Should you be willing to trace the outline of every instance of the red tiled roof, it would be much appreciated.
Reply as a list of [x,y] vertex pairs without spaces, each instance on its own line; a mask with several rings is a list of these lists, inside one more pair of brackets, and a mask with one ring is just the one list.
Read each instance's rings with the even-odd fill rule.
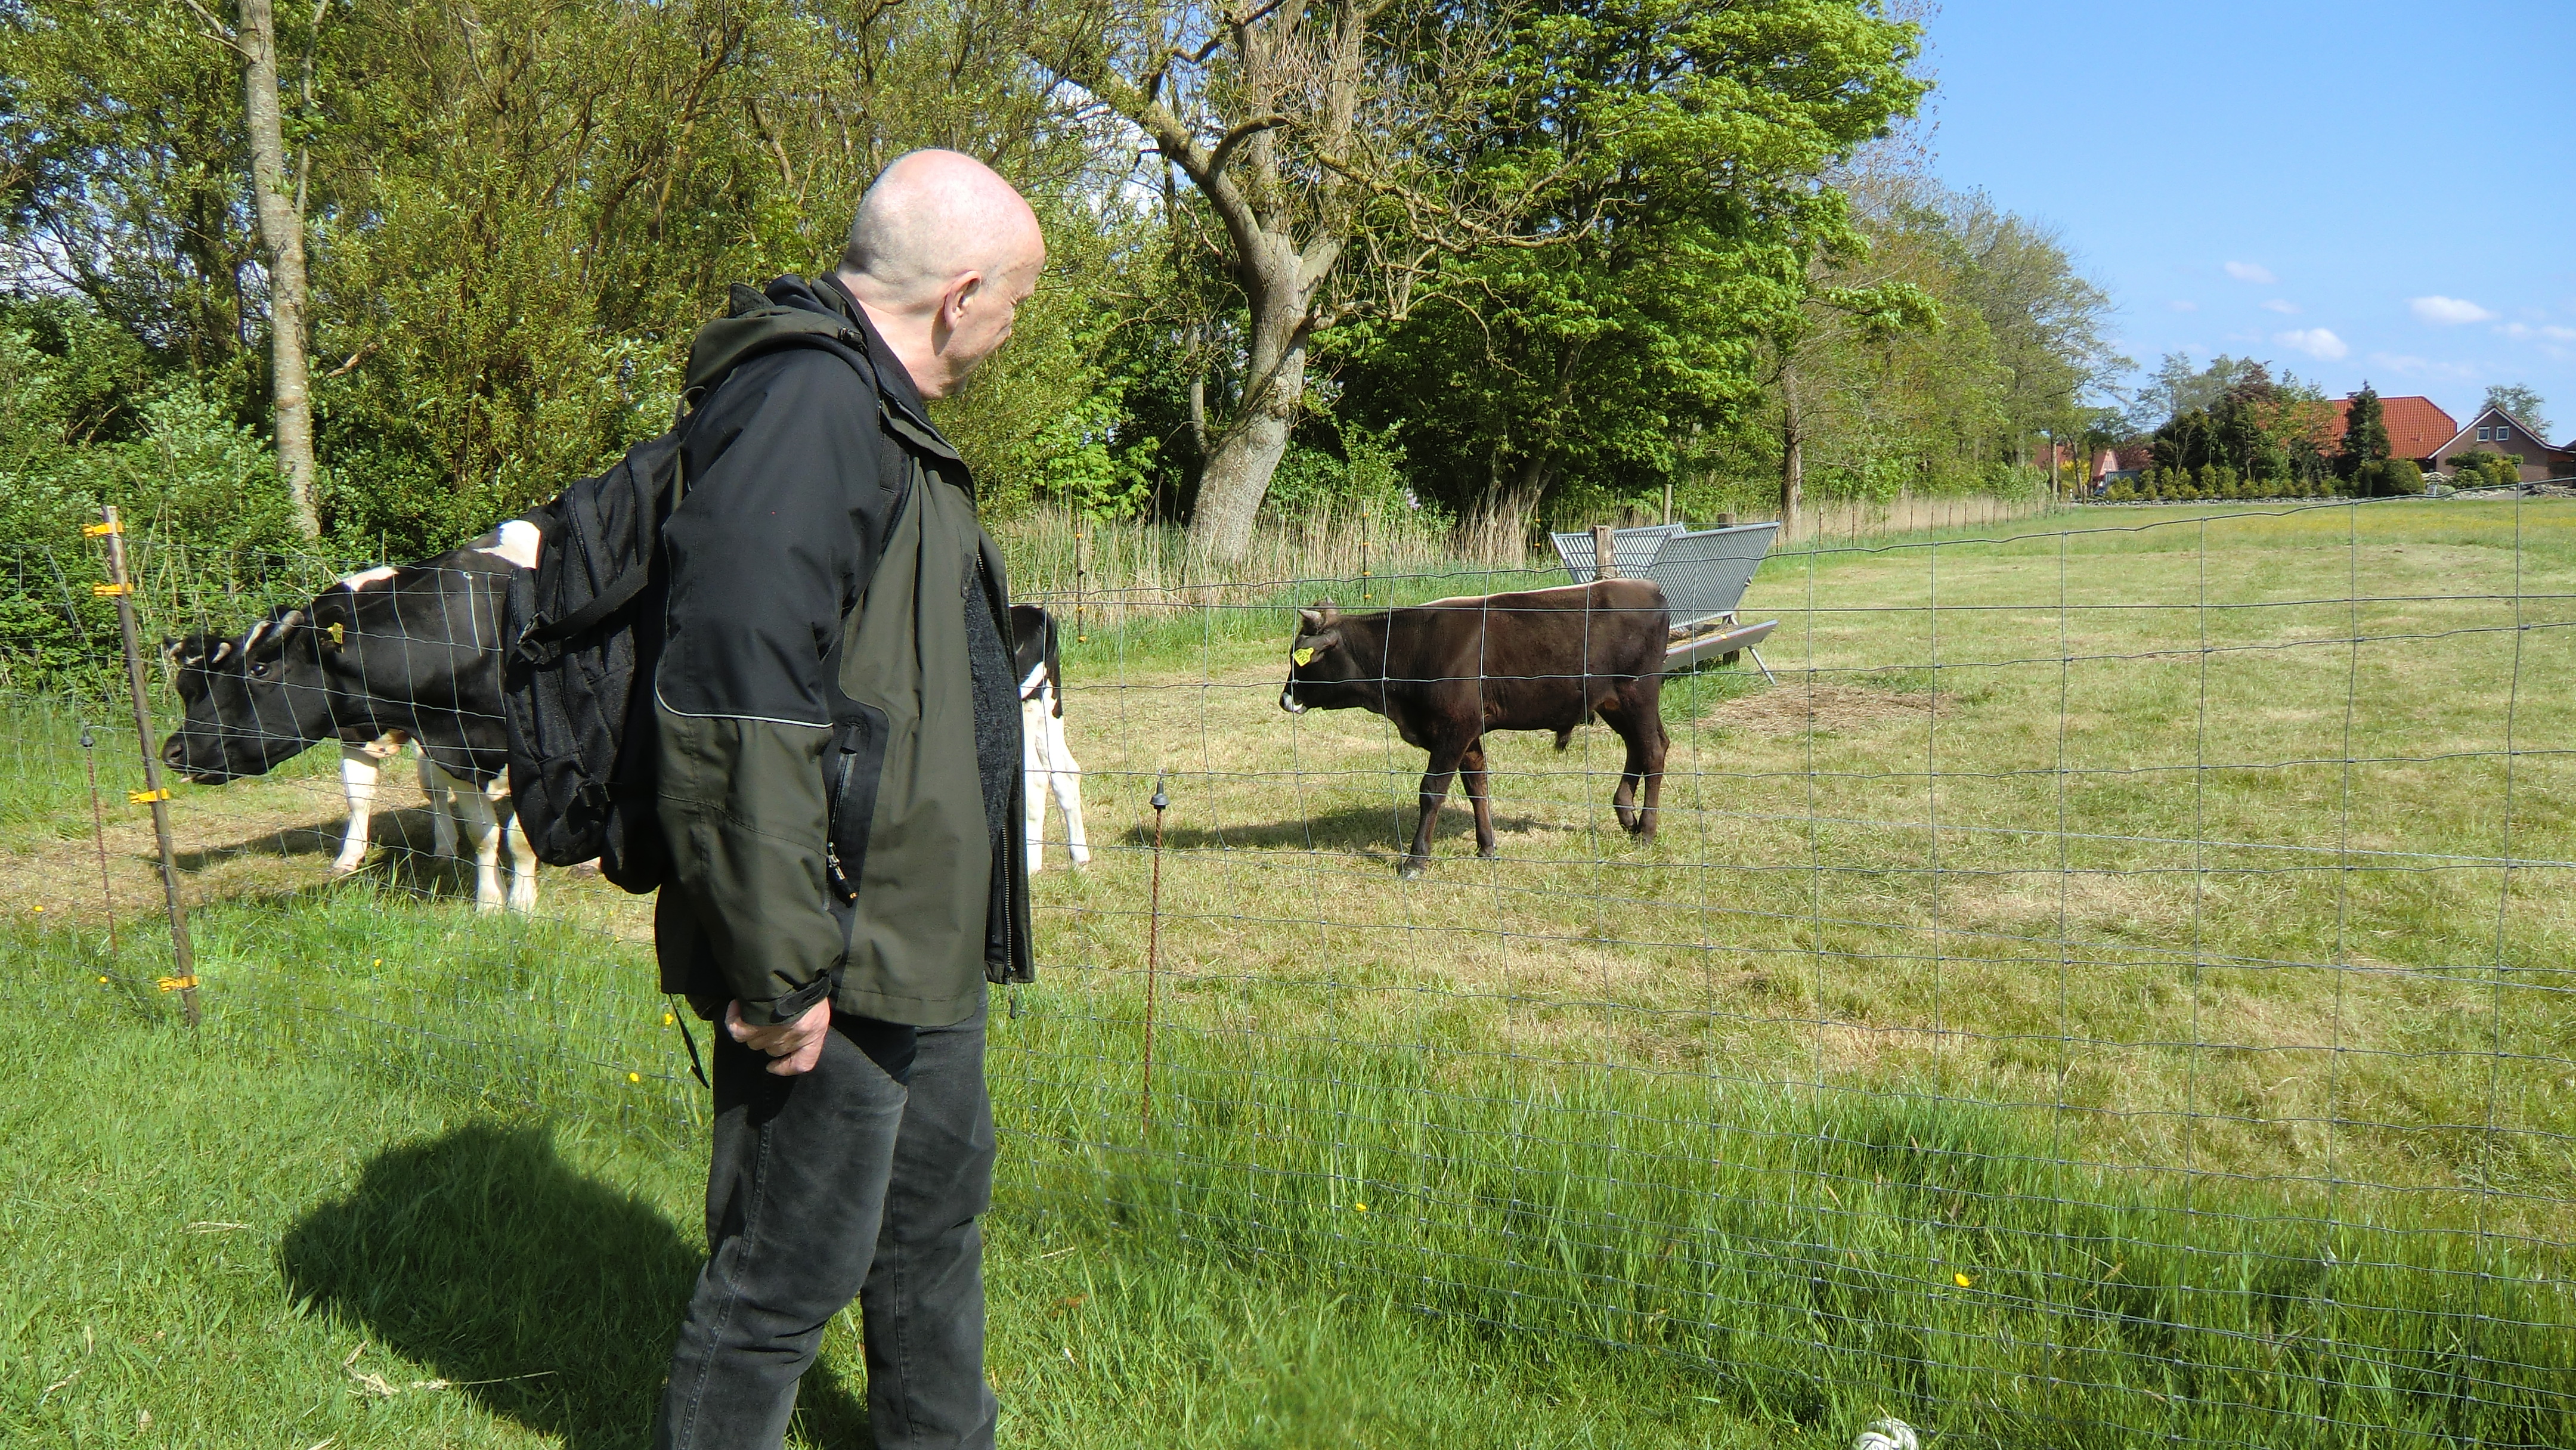
[[[2460,430],[2455,420],[2425,396],[2384,396],[2380,400],[2393,458],[2427,459]],[[2346,428],[2347,399],[2331,401],[2318,436],[2320,450],[2330,455],[2337,451]]]

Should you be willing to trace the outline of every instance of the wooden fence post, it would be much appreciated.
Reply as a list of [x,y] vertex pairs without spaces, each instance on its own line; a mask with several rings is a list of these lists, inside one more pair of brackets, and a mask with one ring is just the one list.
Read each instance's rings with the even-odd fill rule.
[[1591,530],[1595,551],[1596,570],[1595,575],[1596,581],[1620,577],[1615,555],[1615,531],[1610,525],[1594,525]]

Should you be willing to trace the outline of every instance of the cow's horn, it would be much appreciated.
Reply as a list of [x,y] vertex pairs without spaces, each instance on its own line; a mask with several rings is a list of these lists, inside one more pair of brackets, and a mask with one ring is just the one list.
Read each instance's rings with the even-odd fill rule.
[[1322,614],[1317,609],[1307,608],[1298,611],[1306,633],[1310,634],[1320,632],[1324,626]]
[[1319,628],[1329,628],[1339,619],[1339,610],[1332,601],[1320,601],[1316,607]]

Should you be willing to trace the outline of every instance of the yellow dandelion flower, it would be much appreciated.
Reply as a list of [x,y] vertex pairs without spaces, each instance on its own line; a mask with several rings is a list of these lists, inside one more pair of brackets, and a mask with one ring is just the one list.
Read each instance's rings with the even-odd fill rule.
[[1355,1211],[1363,1213],[1368,1212],[1368,1206],[1364,1203],[1355,1203],[1354,1206]]
[[1953,1276],[1954,1283],[1960,1288],[1965,1289],[1973,1286],[1973,1278],[1965,1272],[1956,1272]]
[[663,1025],[668,1026],[673,1025],[676,1019],[674,1014],[666,1011],[662,1019]]
[[627,1075],[627,1080],[631,1083],[640,1083],[640,1073],[630,1071]]

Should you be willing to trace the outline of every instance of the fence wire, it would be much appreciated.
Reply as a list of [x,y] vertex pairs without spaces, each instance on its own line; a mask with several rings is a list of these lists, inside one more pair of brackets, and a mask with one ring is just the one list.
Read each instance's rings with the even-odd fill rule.
[[[2199,510],[2104,508],[1920,536],[1817,537],[1771,554],[1742,604],[1776,677],[1711,663],[1663,682],[1669,749],[1656,839],[1629,837],[1611,806],[1625,748],[1607,728],[1487,737],[1497,854],[1480,858],[1464,793],[1453,790],[1423,876],[1400,878],[1425,756],[1375,714],[1280,708],[1297,608],[1330,599],[1346,613],[1565,583],[1561,569],[1449,566],[1415,548],[1251,577],[1032,529],[1008,537],[1017,594],[1059,618],[1067,743],[1082,765],[1091,861],[1073,868],[1055,809],[1035,890],[1041,981],[995,998],[991,1063],[1005,1143],[1003,1211],[1172,1240],[1252,1273],[1314,1275],[1508,1334],[1627,1347],[1695,1366],[1716,1401],[1825,1428],[1891,1411],[1955,1444],[2576,1444],[2576,1320],[2566,1247],[2576,1166],[2576,816],[2566,684],[2576,637],[2576,502],[2520,498]],[[282,1030],[348,1046],[368,1071],[521,1109],[617,1116],[680,1137],[705,1117],[651,969],[649,906],[580,871],[544,871],[529,910],[479,910],[474,864],[443,857],[407,756],[383,768],[366,862],[336,877],[347,797],[330,740],[252,780],[182,787],[175,808],[210,1030]],[[153,1011],[157,970],[148,825],[126,801],[132,738],[94,682],[114,676],[77,540],[16,557],[0,804],[21,1001],[99,992]],[[310,562],[149,573],[139,599],[158,636],[242,630],[330,577]],[[108,878],[123,945],[110,953],[80,734],[94,725]],[[448,610],[441,643],[475,643],[486,622]]]

